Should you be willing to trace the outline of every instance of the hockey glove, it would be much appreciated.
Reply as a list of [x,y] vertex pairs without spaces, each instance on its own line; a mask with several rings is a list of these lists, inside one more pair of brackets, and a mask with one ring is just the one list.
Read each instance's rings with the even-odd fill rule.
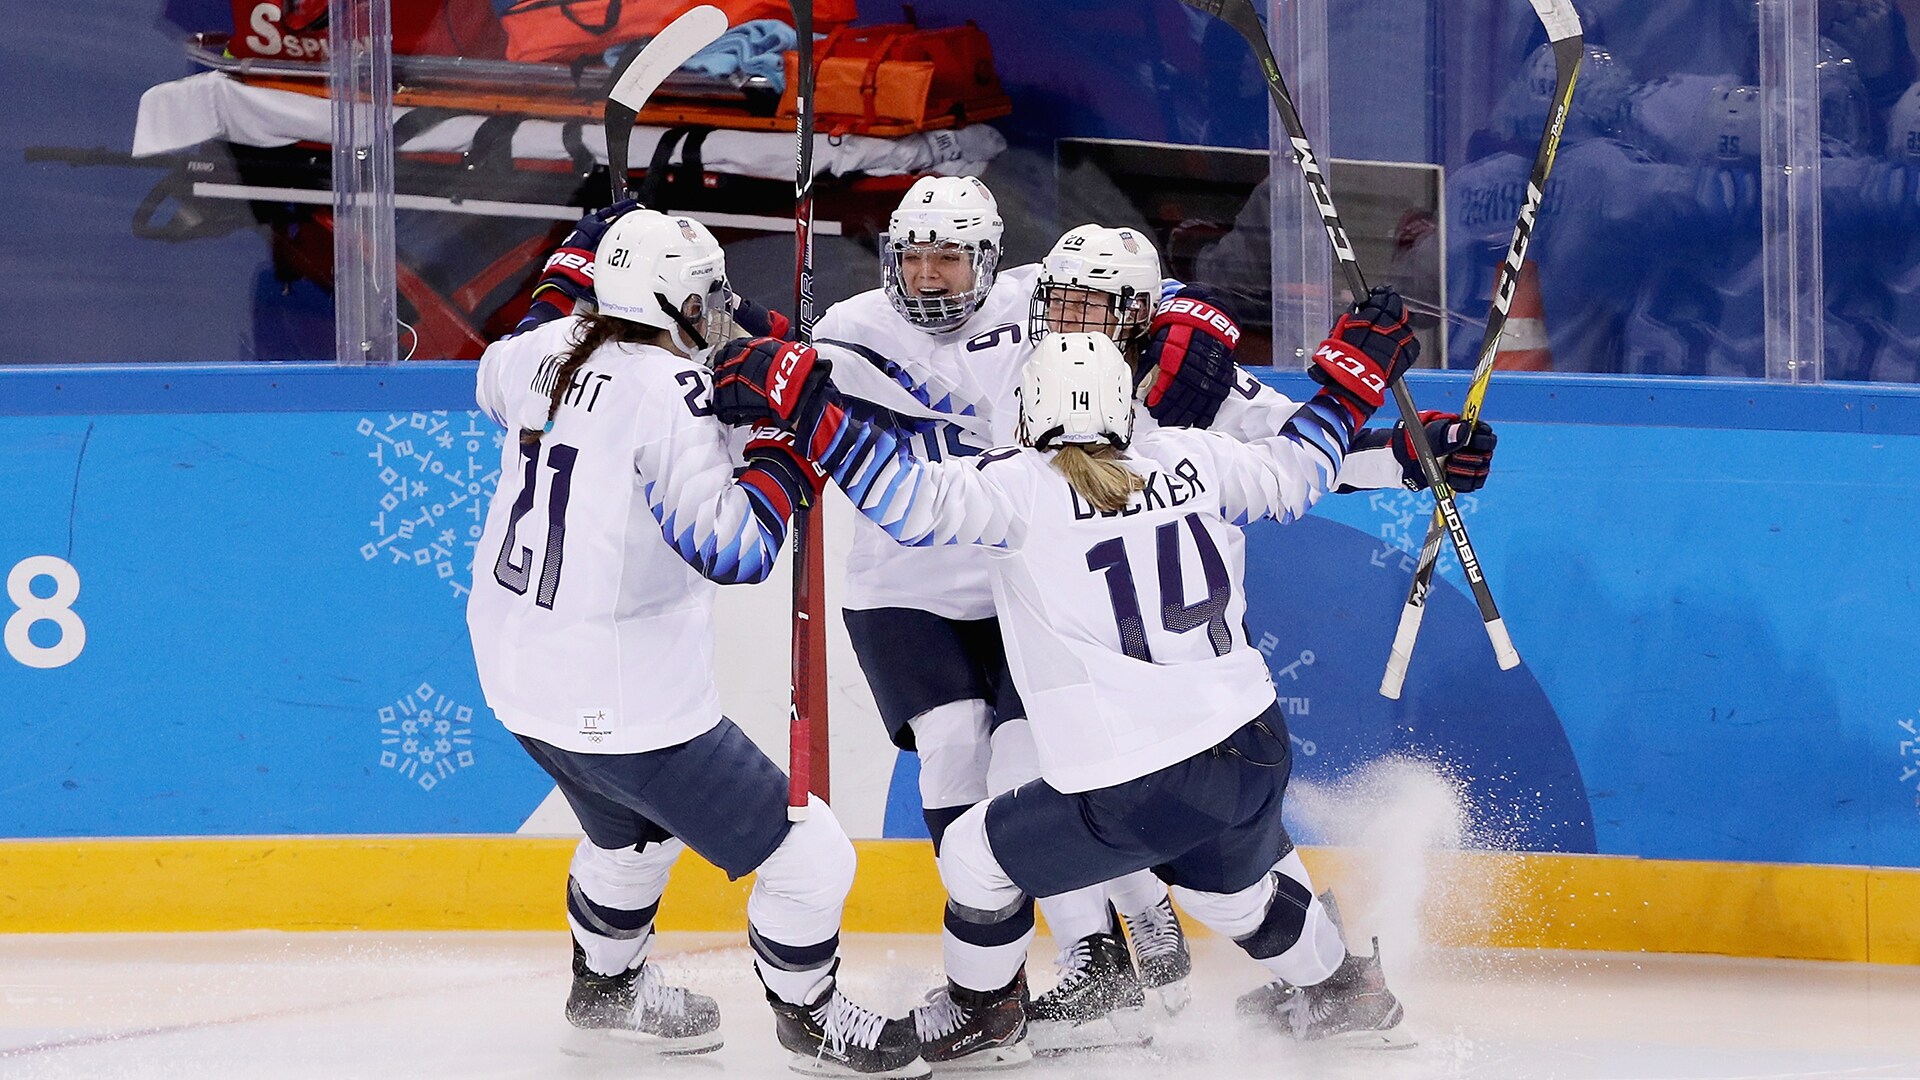
[[559,317],[572,315],[578,303],[594,304],[594,260],[598,243],[615,220],[640,206],[637,200],[628,199],[585,216],[546,261],[540,278],[534,289],[527,314],[516,327],[516,334]]
[[[1454,414],[1423,410],[1421,419],[1433,452],[1440,461],[1447,485],[1459,494],[1473,492],[1483,487],[1489,475],[1491,461],[1498,437],[1489,424],[1477,421],[1471,426]],[[1395,425],[1390,447],[1403,470],[1403,484],[1411,490],[1425,490],[1428,486],[1405,426],[1403,421]]]
[[1152,416],[1163,426],[1206,427],[1213,421],[1223,401],[1234,387],[1235,365],[1233,354],[1242,334],[1237,323],[1206,290],[1189,284],[1160,306],[1151,323],[1141,359],[1142,379],[1147,385],[1143,400]]
[[845,417],[838,394],[829,378],[831,363],[810,346],[764,337],[729,341],[717,352],[714,373],[713,407],[718,418],[731,425],[771,424],[796,435],[799,453],[815,461],[824,454]]
[[779,312],[762,306],[739,294],[728,291],[728,310],[735,324],[743,334],[753,337],[766,337],[787,340],[790,328],[790,320]]
[[746,464],[736,475],[736,480],[758,494],[768,510],[780,521],[789,521],[795,509],[804,509],[816,501],[826,481],[825,474],[796,450],[794,434],[777,427],[763,426],[754,429],[744,452]]
[[1418,360],[1419,348],[1400,296],[1389,286],[1374,287],[1352,313],[1343,315],[1315,352],[1307,372],[1348,409],[1357,427],[1383,404],[1390,385]]

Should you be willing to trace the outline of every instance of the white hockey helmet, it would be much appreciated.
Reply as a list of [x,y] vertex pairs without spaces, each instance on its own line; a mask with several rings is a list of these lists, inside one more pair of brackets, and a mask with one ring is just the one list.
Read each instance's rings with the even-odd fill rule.
[[[884,292],[895,310],[911,324],[932,334],[960,327],[976,311],[991,289],[1002,245],[1004,227],[994,196],[979,178],[931,176],[916,181],[890,216],[889,230],[881,246]],[[935,249],[963,254],[971,261],[971,285],[965,290],[937,295],[916,295],[908,289],[901,260],[908,251]]]
[[1102,333],[1063,332],[1049,334],[1036,344],[1022,371],[1018,438],[1023,444],[1044,450],[1063,444],[1100,444],[1123,448],[1130,442],[1134,422],[1131,368],[1111,339]]
[[1161,269],[1157,248],[1140,230],[1086,224],[1065,233],[1043,259],[1030,307],[1029,335],[1038,342],[1051,332],[1099,332],[1124,345],[1145,332],[1160,295]]
[[728,324],[728,289],[723,250],[706,226],[689,218],[639,208],[618,218],[602,237],[595,254],[595,293],[600,313],[668,332],[681,352],[704,363],[719,344]]
[[1897,164],[1909,166],[1920,165],[1920,83],[1914,83],[1900,98],[1889,113],[1886,136],[1887,158]]

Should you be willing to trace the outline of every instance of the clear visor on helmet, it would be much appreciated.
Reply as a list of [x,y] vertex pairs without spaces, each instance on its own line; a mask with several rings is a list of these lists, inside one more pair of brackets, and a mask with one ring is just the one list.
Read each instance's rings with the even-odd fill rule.
[[991,289],[998,256],[991,245],[890,239],[882,245],[883,289],[895,311],[918,328],[932,332],[951,330],[963,324],[976,311]]
[[1104,334],[1122,346],[1146,330],[1151,314],[1151,305],[1146,295],[1129,288],[1118,294],[1079,286],[1044,283],[1036,288],[1030,304],[1029,336],[1036,340],[1049,333],[1096,332]]
[[[731,336],[734,329],[728,304],[730,292],[726,279],[717,276],[703,293],[690,293],[680,306],[678,323],[670,332],[685,353],[693,357],[702,358]],[[662,306],[667,306],[663,295]]]

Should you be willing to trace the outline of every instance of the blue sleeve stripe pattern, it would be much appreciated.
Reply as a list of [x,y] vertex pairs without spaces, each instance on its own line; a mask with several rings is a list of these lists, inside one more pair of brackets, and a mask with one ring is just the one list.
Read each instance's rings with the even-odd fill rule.
[[870,348],[854,342],[824,339],[817,344],[827,344],[846,349],[862,357],[924,405],[936,411],[950,415],[973,416],[976,411],[974,404],[957,403],[951,394],[943,394],[936,399],[932,391],[898,364]]
[[706,578],[720,584],[749,584],[763,581],[770,574],[786,531],[770,508],[763,509],[753,489],[742,485],[750,512],[743,515],[738,529],[728,535],[702,530],[695,523],[680,529],[675,513],[667,511],[656,494],[656,483],[648,482],[643,485],[643,493],[651,511],[661,526],[663,537],[689,566]]

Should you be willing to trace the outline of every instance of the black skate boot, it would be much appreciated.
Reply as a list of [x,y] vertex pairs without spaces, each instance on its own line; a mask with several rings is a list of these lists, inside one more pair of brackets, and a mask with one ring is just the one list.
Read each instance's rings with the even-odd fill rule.
[[777,1039],[793,1056],[789,1064],[794,1071],[813,1076],[842,1077],[858,1075],[897,1078],[925,1077],[932,1071],[921,1055],[921,1044],[910,1018],[891,1019],[859,1005],[844,996],[830,976],[827,986],[810,1006],[790,1004],[768,991],[768,1000],[775,1013]]
[[1033,1002],[1030,1012],[1034,1050],[1042,1053],[1110,1046],[1143,1045],[1151,1041],[1151,1032],[1144,1012],[1145,996],[1124,942],[1115,933],[1098,933],[1079,940],[1063,954],[1059,983]]
[[711,998],[663,983],[659,967],[650,961],[616,976],[600,975],[587,966],[584,953],[576,940],[573,953],[573,985],[564,1011],[567,1019],[577,1031],[565,1048],[574,1053],[604,1052],[611,1040],[668,1055],[698,1054],[718,1049],[722,1045],[718,1004]]
[[[1291,1023],[1289,1012],[1300,989],[1278,978],[1238,997],[1235,1004],[1236,1014],[1250,1020],[1274,1023],[1290,1033]],[[1334,894],[1329,890],[1319,894],[1319,900],[1344,940],[1344,925]]]
[[1184,933],[1169,898],[1163,897],[1159,903],[1137,918],[1125,918],[1125,927],[1133,947],[1140,980],[1145,987],[1156,992],[1162,1007],[1169,1017],[1186,1008],[1191,996],[1187,981],[1191,968],[1191,960]]
[[912,1016],[928,1062],[941,1066],[941,1072],[1011,1067],[1031,1061],[1033,1051],[1028,1039],[1029,994],[1023,966],[1007,986],[995,991],[973,991],[952,982],[926,994],[926,1004],[914,1008]]
[[1346,1044],[1375,1048],[1402,1048],[1414,1045],[1414,1040],[1402,1024],[1404,1012],[1396,997],[1387,989],[1379,958],[1378,938],[1374,938],[1371,957],[1348,955],[1334,973],[1319,984],[1300,988],[1283,1015],[1290,1023],[1292,1034],[1303,1041],[1336,1040]]

